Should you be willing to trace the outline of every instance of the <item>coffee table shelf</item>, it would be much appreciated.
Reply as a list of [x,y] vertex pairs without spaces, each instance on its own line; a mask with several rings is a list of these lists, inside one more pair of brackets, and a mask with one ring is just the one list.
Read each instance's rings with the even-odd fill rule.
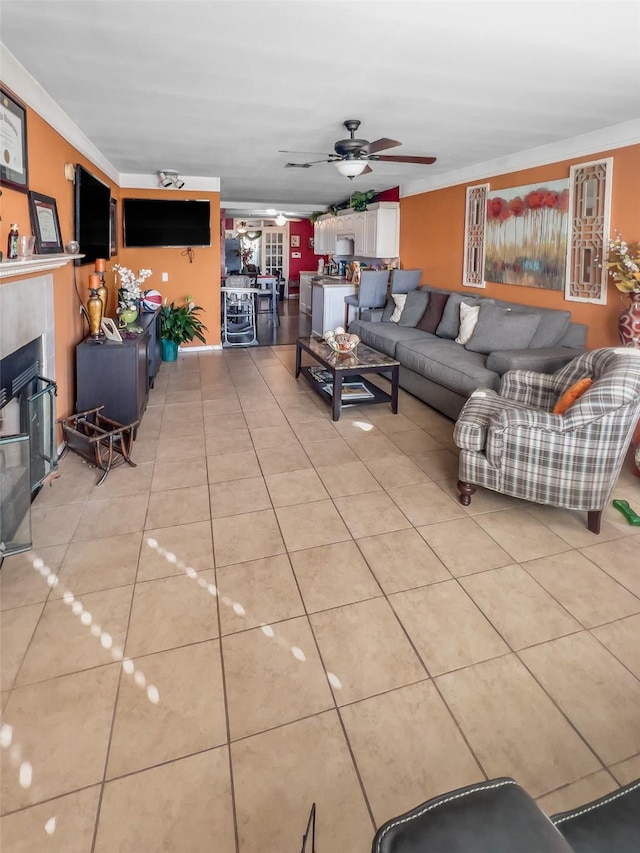
[[[296,345],[296,379],[302,374],[320,396],[332,405],[332,415],[334,422],[339,419],[342,406],[389,402],[394,414],[398,412],[398,380],[399,362],[361,343],[355,352],[347,354],[334,353],[320,337],[298,338]],[[307,353],[330,374],[334,393],[330,392],[323,387],[326,383],[319,382],[314,376],[311,367],[302,365],[302,352]],[[344,382],[361,382],[371,394],[371,397],[346,397],[343,392]],[[387,393],[364,378],[363,374],[390,374],[391,386],[391,394]]]

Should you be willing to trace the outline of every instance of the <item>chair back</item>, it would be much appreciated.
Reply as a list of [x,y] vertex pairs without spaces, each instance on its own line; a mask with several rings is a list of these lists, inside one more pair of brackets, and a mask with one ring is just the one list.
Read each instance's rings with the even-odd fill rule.
[[373,308],[384,307],[386,301],[389,272],[385,270],[373,271],[375,270],[362,270],[358,294],[358,304],[360,308]]
[[250,277],[252,286],[257,286],[257,281],[260,274],[260,269],[257,265],[253,264],[245,264],[245,270],[246,274]]
[[237,274],[238,275],[228,275],[225,280],[224,288],[232,288],[251,287],[251,280],[249,276],[245,275]]
[[391,284],[390,293],[403,294],[418,289],[422,273],[422,269],[394,269],[391,274]]
[[564,414],[565,421],[575,422],[575,426],[593,421],[619,425],[615,432],[632,430],[640,413],[640,351],[632,348],[612,347],[590,351],[579,356],[553,375],[553,385],[558,397],[579,379],[590,376],[594,383]]

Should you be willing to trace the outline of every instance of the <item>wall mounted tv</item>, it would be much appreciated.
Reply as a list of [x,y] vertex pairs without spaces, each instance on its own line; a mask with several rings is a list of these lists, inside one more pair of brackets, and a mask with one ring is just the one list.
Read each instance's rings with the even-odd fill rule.
[[207,247],[211,245],[210,204],[209,200],[184,200],[124,198],[123,206],[124,247]]
[[78,163],[75,172],[75,238],[80,246],[80,252],[86,256],[75,261],[76,265],[92,263],[98,258],[110,259],[110,205],[111,191],[109,187]]

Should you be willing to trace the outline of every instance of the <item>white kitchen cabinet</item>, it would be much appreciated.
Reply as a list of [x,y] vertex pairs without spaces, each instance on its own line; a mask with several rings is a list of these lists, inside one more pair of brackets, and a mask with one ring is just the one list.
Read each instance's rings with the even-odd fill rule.
[[365,215],[364,255],[368,257],[381,258],[391,258],[399,256],[399,221],[400,217],[399,202],[381,202],[369,206]]
[[353,212],[343,213],[341,211],[335,219],[336,235],[337,239],[349,237],[353,239],[355,226],[355,216]]
[[339,283],[325,283],[316,280],[313,285],[312,334],[322,335],[327,331],[344,325],[345,313],[344,297],[356,293],[357,289],[351,282]]
[[359,212],[355,214],[354,221],[354,253],[357,255],[362,255],[366,256],[365,247],[366,223],[366,212]]
[[315,274],[310,272],[301,272],[300,275],[299,298],[299,312],[307,314],[311,314],[312,308],[312,280]]
[[368,206],[366,212],[342,211],[336,216],[330,214],[319,218],[314,225],[314,250],[316,254],[335,254],[337,241],[347,237],[354,240],[354,255],[370,258],[394,258],[399,256],[399,233],[400,211],[398,202],[380,202]]

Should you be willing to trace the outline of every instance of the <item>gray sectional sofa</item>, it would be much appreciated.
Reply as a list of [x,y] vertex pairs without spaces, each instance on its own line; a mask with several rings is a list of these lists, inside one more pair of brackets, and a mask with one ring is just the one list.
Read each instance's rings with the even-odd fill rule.
[[[511,369],[526,369],[547,373],[553,372],[584,351],[588,327],[572,322],[570,311],[531,307],[465,293],[442,291],[426,285],[408,294],[399,321],[392,322],[391,317],[396,304],[390,295],[386,308],[371,310],[349,324],[349,332],[357,334],[365,344],[400,361],[399,383],[402,388],[454,420],[470,395],[479,387],[498,389],[501,375]],[[464,344],[454,341],[460,333],[460,302],[477,309],[477,322],[470,339]]]

